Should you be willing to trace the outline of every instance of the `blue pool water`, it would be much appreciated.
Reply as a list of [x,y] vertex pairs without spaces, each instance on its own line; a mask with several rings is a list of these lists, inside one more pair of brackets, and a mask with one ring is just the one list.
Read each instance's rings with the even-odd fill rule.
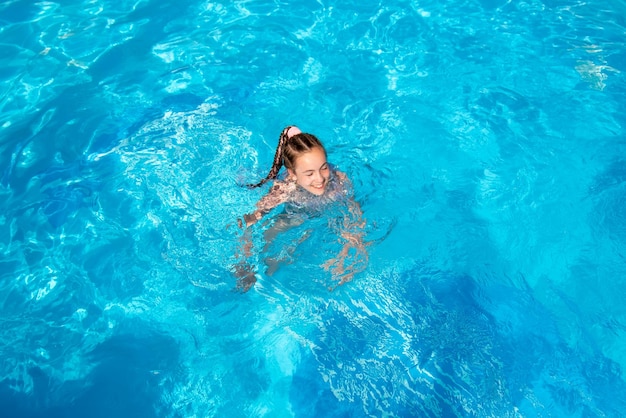
[[[0,4],[0,404],[3,417],[359,417],[363,416],[432,417],[617,417],[626,412],[626,108],[626,2],[599,0],[593,2],[461,0],[446,3],[407,1],[294,1],[106,0],[51,2],[12,0]],[[350,282],[339,287],[322,265],[340,249],[329,219],[317,219],[277,238],[266,252],[252,256],[260,279],[248,293],[236,292],[233,270],[242,234],[234,225],[237,217],[250,211],[266,189],[248,190],[238,185],[258,180],[269,170],[279,133],[286,124],[295,124],[323,139],[331,161],[350,176],[367,222],[369,265]],[[272,276],[265,271],[264,257],[287,254],[287,260]],[[264,225],[252,231],[259,247]],[[298,235],[307,232],[310,238],[296,245]]]

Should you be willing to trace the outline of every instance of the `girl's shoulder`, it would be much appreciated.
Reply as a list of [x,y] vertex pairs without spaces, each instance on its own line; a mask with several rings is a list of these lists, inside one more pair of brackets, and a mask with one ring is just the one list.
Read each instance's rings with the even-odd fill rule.
[[332,166],[333,171],[332,172],[333,180],[331,186],[331,190],[340,195],[348,197],[352,196],[354,192],[351,180],[346,173]]
[[288,193],[293,192],[296,188],[296,182],[292,180],[288,179],[276,179],[270,188],[269,193]]
[[351,183],[346,173],[340,170],[335,166],[334,165],[330,165],[332,176],[339,184],[344,185],[350,185]]
[[289,200],[291,195],[293,195],[295,188],[295,182],[284,180],[275,180],[266,195],[261,198],[257,204],[258,209],[266,211],[271,209]]
[[333,175],[337,177],[340,181],[344,181],[347,179],[347,175],[343,172],[333,167],[332,166],[333,171]]

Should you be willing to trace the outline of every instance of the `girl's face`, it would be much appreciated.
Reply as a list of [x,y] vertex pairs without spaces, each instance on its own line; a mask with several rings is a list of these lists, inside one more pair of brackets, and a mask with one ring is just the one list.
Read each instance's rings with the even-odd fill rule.
[[295,179],[296,183],[308,191],[316,195],[320,195],[324,194],[330,175],[330,169],[326,159],[326,155],[323,149],[316,147],[307,152],[302,154],[296,158],[293,170],[289,169],[288,172],[291,177]]

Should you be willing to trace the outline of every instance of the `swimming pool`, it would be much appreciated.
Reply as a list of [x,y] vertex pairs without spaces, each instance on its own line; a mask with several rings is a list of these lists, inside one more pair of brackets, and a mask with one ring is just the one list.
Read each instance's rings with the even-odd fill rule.
[[[6,417],[163,416],[175,417],[322,416],[621,416],[626,410],[624,371],[626,364],[626,164],[625,6],[624,2],[458,1],[449,3],[406,1],[108,1],[14,2],[0,4],[0,231],[1,341],[0,406]],[[236,292],[232,266],[242,232],[233,226],[237,217],[249,211],[263,192],[238,186],[266,175],[281,128],[292,123],[319,136],[327,147],[330,160],[350,176],[367,222],[370,265],[351,282],[329,291],[335,282],[321,266],[336,250],[336,238],[320,219],[310,221],[311,237],[296,247],[287,233],[267,251],[288,252],[288,261],[272,275],[265,274],[263,254],[256,255],[260,281],[247,293]]]

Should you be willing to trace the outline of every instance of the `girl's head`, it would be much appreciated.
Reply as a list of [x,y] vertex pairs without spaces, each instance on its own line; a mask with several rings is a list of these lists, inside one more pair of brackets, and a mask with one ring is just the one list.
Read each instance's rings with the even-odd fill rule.
[[276,178],[282,165],[286,167],[289,175],[291,179],[311,193],[318,195],[322,195],[328,182],[330,171],[329,166],[326,160],[326,151],[319,139],[311,134],[301,132],[297,127],[289,126],[282,131],[274,159],[273,165],[267,177],[257,184],[250,187],[256,187],[260,186],[270,179]]

